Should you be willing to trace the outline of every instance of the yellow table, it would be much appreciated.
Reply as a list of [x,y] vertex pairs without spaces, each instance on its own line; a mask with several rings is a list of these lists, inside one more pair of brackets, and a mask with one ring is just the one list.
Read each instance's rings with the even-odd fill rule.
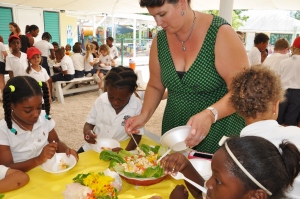
[[[108,168],[109,162],[106,162],[99,159],[99,153],[92,151],[88,151],[83,153],[79,154],[79,160],[76,166],[64,174],[58,175],[51,174],[44,171],[42,169],[40,166],[33,169],[28,172],[28,174],[30,177],[30,182],[26,185],[20,189],[13,191],[5,193],[4,199],[10,198],[13,199],[63,199],[62,193],[65,189],[67,184],[74,182],[72,180],[76,175],[81,173],[96,172],[101,172]],[[147,199],[155,195],[159,195],[164,199],[169,197],[169,195],[174,188],[178,184],[185,184],[182,180],[178,181],[173,179],[170,175],[165,180],[157,184],[149,186],[137,186],[129,184],[123,180],[123,184],[121,192],[119,194],[119,199],[131,199],[136,198]],[[149,145],[156,145],[157,143],[144,135],[140,144],[145,143]],[[121,142],[121,147],[125,148],[129,140]]]

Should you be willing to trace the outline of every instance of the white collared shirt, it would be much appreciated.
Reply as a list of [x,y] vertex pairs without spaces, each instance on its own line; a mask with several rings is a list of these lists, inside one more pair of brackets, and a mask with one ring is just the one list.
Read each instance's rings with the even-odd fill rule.
[[87,60],[85,56],[84,59],[84,70],[87,72],[91,71],[93,69],[93,65],[90,64],[90,62],[93,62],[93,55],[91,54],[90,53],[88,57]]
[[[99,57],[99,62],[101,62],[103,64],[111,64],[113,59],[112,58],[111,54],[109,55],[103,56],[101,53]],[[100,66],[100,69],[107,70],[111,70],[111,65],[103,67]]]
[[30,74],[26,73],[26,76],[29,76],[33,78],[37,81],[47,82],[50,78],[46,70],[41,66],[38,67],[40,67],[40,71],[37,71],[32,68],[31,67],[31,71],[28,73]]
[[79,71],[83,71],[84,69],[84,61],[85,57],[80,53],[75,53],[71,55],[71,57],[74,67],[75,70]]
[[289,58],[289,55],[288,54],[274,53],[272,54],[266,58],[264,62],[263,61],[263,66],[265,66],[272,70],[278,75],[279,75],[280,62],[285,59]]
[[38,156],[41,153],[44,146],[48,144],[48,140],[49,132],[54,128],[55,124],[53,119],[49,120],[45,118],[45,111],[42,110],[39,117],[38,121],[34,125],[32,131],[26,131],[22,129],[12,120],[13,125],[11,126],[17,130],[17,136],[9,130],[6,123],[3,118],[0,122],[0,145],[9,146],[12,154],[14,163],[21,162],[31,159]]
[[283,61],[280,62],[280,66],[279,73],[281,80],[283,88],[286,89],[290,88],[293,89],[300,89],[300,55],[293,55],[293,56],[283,60]]
[[116,46],[112,46],[111,48],[110,46],[110,54],[113,59],[115,59],[113,58],[117,56],[118,58],[118,50]]
[[3,43],[1,41],[0,44],[0,62],[4,62],[4,57],[2,52],[6,52],[6,49]]
[[74,65],[73,64],[72,60],[69,56],[65,55],[64,56],[61,60],[61,67],[63,71],[67,70],[69,76],[70,75],[74,75],[75,73]]
[[[125,130],[125,121],[129,116],[131,117],[140,114],[142,106],[142,101],[133,94],[132,95],[127,105],[123,108],[121,112],[117,114],[114,109],[109,102],[107,92],[105,92],[97,98],[90,112],[87,117],[86,122],[90,124],[95,125],[94,130],[98,138],[111,138],[116,140],[121,141],[125,140],[129,138]],[[82,148],[86,151],[91,149],[88,143],[85,143]],[[140,129],[140,135],[144,134],[144,126]]]
[[19,76],[24,76],[26,72],[25,72],[28,66],[27,54],[20,52],[21,54],[20,58],[10,53],[8,55],[6,58],[6,71],[12,71],[14,76],[14,77]]
[[252,47],[252,49],[248,52],[248,56],[250,64],[250,66],[258,65],[261,64],[261,53],[257,47]]
[[[247,136],[255,136],[262,137],[268,140],[274,144],[277,148],[279,148],[279,144],[281,144],[283,140],[287,140],[295,145],[300,151],[300,128],[299,128],[295,126],[286,126],[286,127],[279,125],[277,121],[275,120],[263,120],[265,121],[261,121],[253,123],[243,128],[240,134],[240,137]],[[294,181],[293,186],[293,190],[292,190],[287,193],[288,197],[289,198],[296,199],[294,198],[299,198],[300,194],[300,174]]]
[[47,57],[50,55],[50,49],[54,49],[53,45],[49,42],[45,40],[40,40],[42,41],[39,41],[35,43],[34,44],[35,47],[39,49],[42,54],[42,56]]
[[3,165],[0,165],[0,180],[4,179],[6,175],[7,171],[9,168]]

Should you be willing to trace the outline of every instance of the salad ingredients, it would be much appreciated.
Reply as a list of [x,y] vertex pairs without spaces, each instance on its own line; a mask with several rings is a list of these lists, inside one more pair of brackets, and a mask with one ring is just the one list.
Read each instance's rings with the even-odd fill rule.
[[69,165],[65,163],[64,159],[61,159],[59,163],[58,164],[58,171],[67,169],[68,167],[69,169]]

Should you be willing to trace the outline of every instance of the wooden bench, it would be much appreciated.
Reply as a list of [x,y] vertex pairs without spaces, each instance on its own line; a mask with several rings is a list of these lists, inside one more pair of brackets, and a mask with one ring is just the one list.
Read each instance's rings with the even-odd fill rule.
[[[74,78],[73,80],[69,81],[58,81],[53,83],[54,85],[53,90],[54,88],[55,96],[56,97],[58,102],[64,104],[64,95],[76,93],[81,92],[94,90],[98,89],[98,84],[87,84],[83,86],[76,87],[75,85],[77,84],[84,83],[88,83],[95,80],[94,79],[93,77],[83,77],[81,78]],[[64,87],[62,87],[62,84],[65,84],[63,83],[68,84]]]

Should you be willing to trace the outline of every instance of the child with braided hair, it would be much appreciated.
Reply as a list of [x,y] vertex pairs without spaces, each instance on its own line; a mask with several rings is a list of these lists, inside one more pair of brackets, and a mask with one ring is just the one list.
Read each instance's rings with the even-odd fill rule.
[[[78,156],[75,150],[71,149],[59,139],[54,127],[55,123],[50,116],[50,111],[49,94],[47,85],[45,82],[37,81],[31,77],[27,76],[19,76],[9,80],[4,88],[3,97],[3,105],[5,118],[0,121],[0,165],[4,165],[13,169],[17,169],[25,172],[30,170],[52,158],[55,152],[65,152],[68,156],[73,154],[78,160]],[[42,98],[43,96],[45,107],[45,112],[42,108]]]
[[[137,115],[140,113],[142,106],[142,101],[133,94],[137,87],[136,80],[137,82],[137,76],[132,69],[121,66],[112,68],[105,78],[105,84],[108,91],[100,95],[96,100],[90,112],[87,117],[83,130],[84,140],[86,141],[82,147],[77,151],[80,153],[91,149],[91,144],[96,144],[96,138],[110,138],[121,141],[131,138],[125,150],[132,150],[136,148],[136,145],[133,139],[128,136],[124,128],[126,121],[129,117]],[[140,142],[142,134],[144,134],[144,127],[139,129],[139,134],[133,135],[138,144]]]

